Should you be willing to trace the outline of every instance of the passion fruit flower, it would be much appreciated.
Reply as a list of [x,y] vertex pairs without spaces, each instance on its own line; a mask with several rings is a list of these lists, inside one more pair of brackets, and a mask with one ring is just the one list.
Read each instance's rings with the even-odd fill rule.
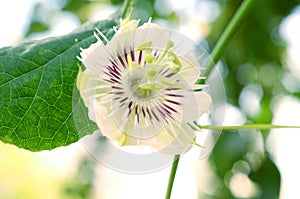
[[[98,41],[86,49],[82,49],[79,59],[86,68],[78,73],[77,86],[88,110],[90,119],[96,122],[103,135],[114,141],[118,142],[120,146],[132,145],[149,146],[164,153],[173,154],[181,154],[187,151],[194,143],[195,134],[193,124],[201,115],[209,110],[211,103],[211,97],[204,92],[193,92],[202,89],[207,86],[195,84],[200,77],[200,67],[196,58],[191,55],[193,50],[189,49],[189,53],[178,44],[169,37],[169,32],[156,24],[148,22],[138,27],[139,21],[127,19],[121,22],[121,26],[110,41],[97,29],[95,36]],[[105,40],[105,44],[99,37]]]

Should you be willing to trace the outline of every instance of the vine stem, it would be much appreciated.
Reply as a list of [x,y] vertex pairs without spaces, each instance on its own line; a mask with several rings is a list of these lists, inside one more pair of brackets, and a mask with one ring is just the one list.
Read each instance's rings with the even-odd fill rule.
[[202,126],[198,125],[198,126],[200,129],[217,130],[235,130],[250,129],[267,130],[273,129],[286,128],[300,128],[300,126],[288,126],[280,125],[262,124],[244,124],[246,125],[232,126],[218,126],[208,125]]
[[121,16],[121,18],[125,19],[128,14],[129,12],[130,14],[131,7],[132,9],[134,2],[135,4],[135,0],[126,0],[128,1],[124,2],[125,6],[124,4],[125,7]]
[[[206,66],[206,69],[203,74],[204,77],[208,77],[214,67],[214,63],[218,62],[226,46],[231,38],[238,28],[244,18],[245,18],[249,11],[254,1],[255,0],[244,0],[239,8],[227,26],[225,30],[217,42],[210,56],[211,56],[212,60],[210,60]],[[178,164],[180,156],[175,154],[170,174],[168,186],[165,199],[170,199],[172,191],[173,184],[175,177]],[[213,128],[213,126],[202,126],[202,128],[204,127],[209,128]],[[220,130],[225,130],[223,126]],[[215,125],[214,128],[218,128]]]
[[172,166],[169,177],[168,185],[166,194],[165,199],[170,199],[172,191],[174,181],[176,174],[177,169],[180,158],[180,155],[175,155],[173,161]]
[[217,63],[221,57],[226,46],[230,40],[233,35],[236,31],[241,23],[248,13],[254,1],[255,0],[244,0],[239,8],[229,23],[221,36],[214,47],[210,55],[211,56],[211,60],[209,60],[208,64],[207,62],[206,69],[203,74],[204,77],[208,77],[215,65],[214,63]]

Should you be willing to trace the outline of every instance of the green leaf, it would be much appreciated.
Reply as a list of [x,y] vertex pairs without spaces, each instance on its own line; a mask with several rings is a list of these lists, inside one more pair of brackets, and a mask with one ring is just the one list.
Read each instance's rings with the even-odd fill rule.
[[30,25],[28,30],[27,31],[25,35],[28,36],[32,34],[33,33],[41,33],[49,30],[50,28],[50,26],[49,25],[42,22],[36,21],[32,21]]
[[69,35],[32,42],[22,44],[16,47],[8,47],[0,49],[0,140],[32,151],[49,150],[61,146],[65,146],[77,141],[85,135],[93,133],[97,128],[96,124],[89,120],[87,111],[75,85],[77,75],[80,64],[76,57],[80,52],[79,47],[86,48],[92,43],[97,42],[93,34],[96,26],[110,39],[114,33],[112,27],[116,25],[116,20],[107,20],[84,26]]
[[260,199],[271,198],[279,198],[280,192],[281,179],[280,172],[268,153],[265,153],[265,156],[260,166],[257,170],[253,171],[249,174],[249,178],[252,180],[260,186],[261,194],[258,198]]

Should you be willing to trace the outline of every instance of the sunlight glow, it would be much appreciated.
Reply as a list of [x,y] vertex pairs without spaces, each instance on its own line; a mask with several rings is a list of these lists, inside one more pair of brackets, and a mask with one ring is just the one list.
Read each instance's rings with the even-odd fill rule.
[[292,74],[300,80],[300,66],[299,68],[300,62],[300,58],[299,54],[300,50],[300,36],[299,38],[300,32],[299,26],[300,20],[300,6],[298,6],[298,7],[294,9],[293,13],[284,19],[281,25],[280,30],[281,35],[286,41],[288,45],[286,61],[290,70],[292,71]]
[[[281,185],[281,193],[280,195],[282,199],[291,198],[300,198],[300,192],[298,187],[298,183],[300,174],[299,170],[300,166],[300,162],[296,160],[298,156],[298,151],[300,150],[299,143],[300,138],[299,129],[276,129],[272,130],[268,140],[268,145],[274,154],[275,161],[277,164],[281,172],[281,176],[282,180]],[[292,97],[284,97],[276,102],[273,123],[285,125],[299,125],[300,101]]]
[[258,194],[259,193],[256,186],[255,185],[248,177],[248,176],[242,173],[237,173],[233,175],[233,176],[230,180],[230,189],[236,198],[255,198]]

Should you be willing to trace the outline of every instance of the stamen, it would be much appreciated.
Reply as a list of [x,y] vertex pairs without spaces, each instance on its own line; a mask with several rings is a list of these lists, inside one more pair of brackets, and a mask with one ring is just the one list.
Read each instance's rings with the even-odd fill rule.
[[174,42],[171,40],[168,39],[165,41],[166,49],[169,49],[173,47],[174,46]]
[[171,88],[176,89],[174,88],[178,89],[176,90],[183,89],[185,88],[184,84],[178,82],[172,83],[171,83],[168,81],[162,81],[163,84]]
[[146,90],[160,90],[164,87],[163,86],[157,83],[153,82],[147,82],[149,83],[144,83],[139,85],[139,88]]
[[147,50],[151,49],[152,44],[151,40],[150,42],[147,42],[143,43],[136,47],[137,50]]
[[144,55],[146,63],[150,64],[153,63],[156,57],[154,55],[150,54],[146,53],[148,54],[145,54],[145,57]]
[[174,41],[168,40],[165,41],[166,45],[166,49],[164,49],[164,50],[156,61],[155,63],[158,64],[164,59],[168,52],[171,47],[173,47],[174,43],[172,42]]
[[149,70],[148,72],[148,76],[153,77],[155,76],[157,72],[155,71],[157,70]]
[[176,72],[176,73],[180,71],[182,67],[181,61],[180,61],[178,57],[174,52],[170,51],[168,51],[168,57],[172,59],[172,63],[171,61],[172,64],[168,66],[170,67],[172,72]]

